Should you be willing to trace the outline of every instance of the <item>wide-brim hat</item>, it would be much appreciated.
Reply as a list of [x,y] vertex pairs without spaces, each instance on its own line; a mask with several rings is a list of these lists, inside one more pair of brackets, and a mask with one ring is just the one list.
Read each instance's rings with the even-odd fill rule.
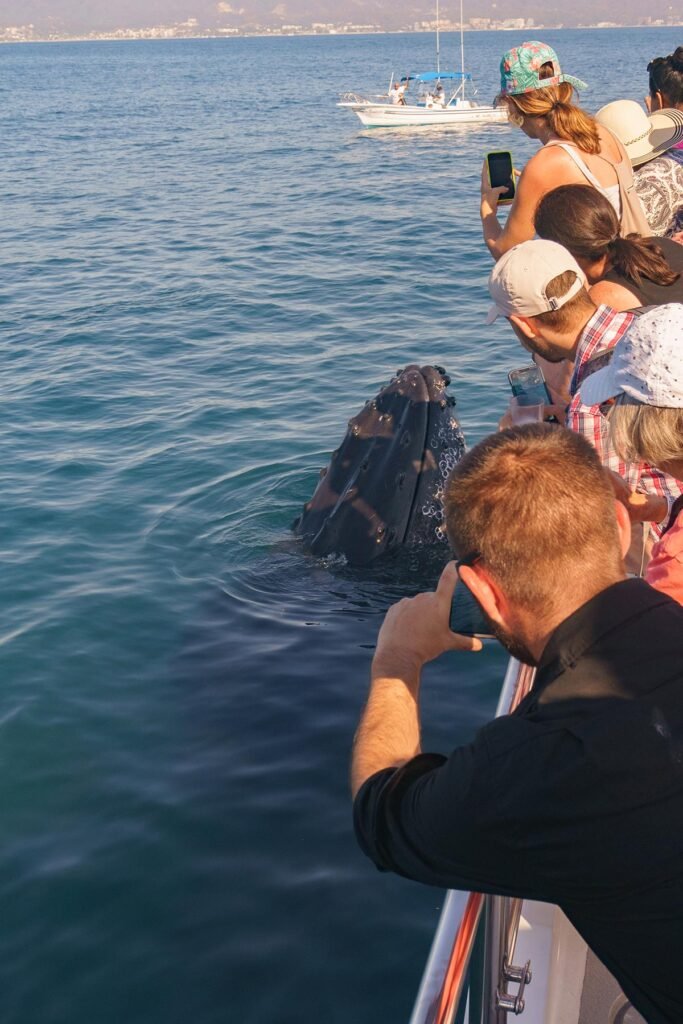
[[595,116],[598,123],[607,128],[621,140],[633,167],[637,167],[662,154],[683,140],[683,111],[671,108],[666,108],[647,115],[637,102],[629,100],[618,100],[610,103],[600,109]]
[[[579,79],[563,73],[556,53],[552,47],[539,41],[527,41],[503,54],[500,65],[501,83],[501,96],[528,93],[539,89],[551,87],[566,82],[580,90],[587,89],[586,83]],[[552,64],[553,73],[551,77],[540,79],[542,66]]]

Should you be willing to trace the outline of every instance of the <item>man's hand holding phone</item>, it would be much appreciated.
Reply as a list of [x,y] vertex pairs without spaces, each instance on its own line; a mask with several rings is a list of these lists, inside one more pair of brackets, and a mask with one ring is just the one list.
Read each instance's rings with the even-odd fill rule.
[[471,636],[457,635],[448,627],[455,589],[465,586],[458,578],[455,562],[449,562],[443,570],[435,591],[422,593],[412,598],[403,599],[389,609],[379,633],[374,661],[381,666],[381,674],[401,678],[401,670],[406,669],[412,672],[419,671],[423,665],[450,650],[477,651],[482,649],[481,639]]

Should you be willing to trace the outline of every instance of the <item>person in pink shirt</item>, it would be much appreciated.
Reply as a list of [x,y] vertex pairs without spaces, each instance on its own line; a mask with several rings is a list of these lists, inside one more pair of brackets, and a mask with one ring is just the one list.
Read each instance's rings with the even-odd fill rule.
[[[586,378],[581,386],[580,395],[584,404],[603,406],[610,404],[609,417],[611,443],[624,459],[645,461],[683,482],[683,304],[675,303],[658,307],[642,315],[633,330],[627,333],[615,346],[611,363]],[[653,547],[645,578],[650,584],[683,604],[683,495],[675,501],[661,537]],[[632,495],[630,501],[638,501],[637,495]]]

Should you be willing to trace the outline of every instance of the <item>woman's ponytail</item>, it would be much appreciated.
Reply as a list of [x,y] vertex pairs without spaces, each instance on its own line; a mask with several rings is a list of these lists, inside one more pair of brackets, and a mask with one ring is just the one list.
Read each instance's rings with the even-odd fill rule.
[[656,241],[632,234],[625,238],[619,237],[619,220],[613,206],[605,196],[590,185],[572,184],[560,186],[544,195],[536,209],[534,224],[537,236],[562,244],[576,259],[594,263],[607,256],[611,266],[639,287],[644,278],[662,286],[670,286],[681,276],[671,269]]
[[554,104],[548,115],[547,120],[554,134],[560,138],[575,143],[580,150],[587,153],[596,154],[600,152],[600,141],[596,123],[593,117],[574,104],[560,100]]
[[629,280],[640,286],[644,278],[660,286],[670,286],[679,279],[680,273],[672,270],[665,258],[661,248],[655,241],[642,238],[637,234],[631,234],[625,238],[618,236],[611,241],[607,248],[613,268]]
[[574,90],[571,84],[564,82],[557,85],[540,88],[525,94],[505,96],[505,100],[524,116],[544,118],[553,133],[560,138],[574,143],[584,152],[595,154],[600,153],[600,142],[597,125],[593,117],[572,102],[572,98]]

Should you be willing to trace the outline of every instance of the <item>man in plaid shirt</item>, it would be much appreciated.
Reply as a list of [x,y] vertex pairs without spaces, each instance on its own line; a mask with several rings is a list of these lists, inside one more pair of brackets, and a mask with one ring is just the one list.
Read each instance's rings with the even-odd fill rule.
[[618,474],[626,482],[619,497],[625,499],[629,491],[639,491],[648,498],[638,506],[628,505],[632,518],[651,523],[654,534],[659,536],[674,500],[682,493],[676,480],[646,464],[627,464],[620,459],[610,442],[608,420],[599,407],[582,404],[580,390],[582,382],[594,371],[602,368],[610,360],[613,347],[625,335],[636,318],[633,312],[618,312],[606,306],[596,307],[587,292],[585,276],[571,254],[557,243],[544,240],[533,240],[514,246],[498,261],[489,279],[489,288],[494,304],[487,318],[489,324],[501,315],[507,317],[525,348],[553,364],[567,359],[575,363],[570,385],[571,400],[566,412],[566,427],[584,435],[596,448],[604,466]]

